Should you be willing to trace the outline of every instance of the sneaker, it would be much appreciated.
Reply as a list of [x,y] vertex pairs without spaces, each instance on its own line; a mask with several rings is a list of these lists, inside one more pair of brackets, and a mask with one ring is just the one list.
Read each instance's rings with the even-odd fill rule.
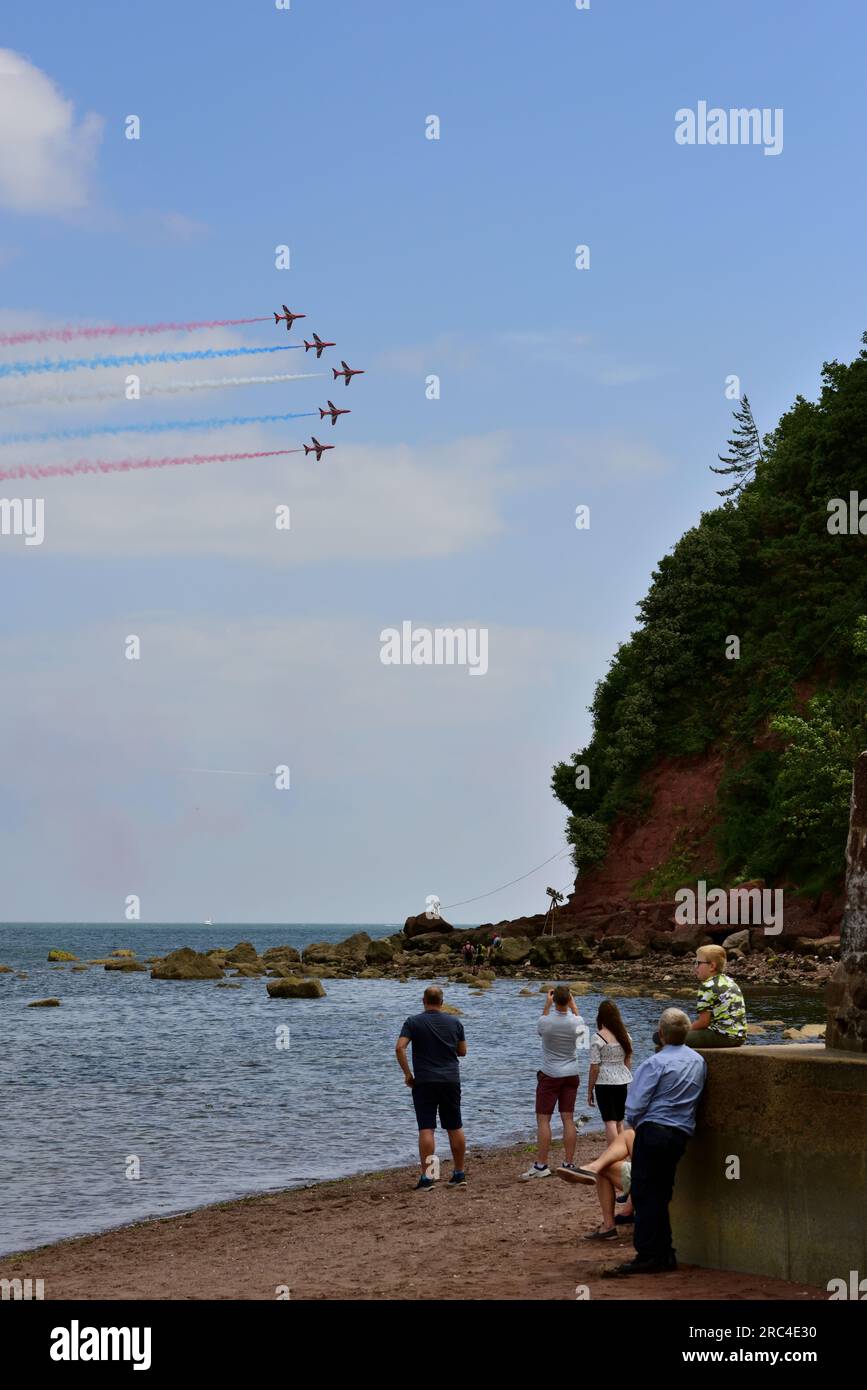
[[545,1178],[552,1175],[550,1168],[546,1165],[541,1166],[534,1163],[531,1168],[520,1175],[520,1181],[528,1181],[537,1178]]
[[431,1191],[434,1187],[434,1180],[422,1175],[415,1186],[414,1191]]
[[462,1171],[454,1171],[446,1187],[451,1188],[468,1185],[465,1173]]
[[560,1164],[560,1168],[568,1171],[573,1172],[577,1171],[577,1167],[574,1163],[564,1162]]

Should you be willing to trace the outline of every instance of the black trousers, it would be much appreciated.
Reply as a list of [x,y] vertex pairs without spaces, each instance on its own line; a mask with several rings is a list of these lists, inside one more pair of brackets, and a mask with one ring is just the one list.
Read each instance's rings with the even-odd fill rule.
[[669,1205],[673,1192],[676,1167],[685,1150],[689,1136],[684,1130],[652,1122],[644,1122],[639,1125],[635,1133],[632,1158],[631,1192],[635,1214],[634,1241],[637,1260],[666,1264],[673,1254],[669,1213]]

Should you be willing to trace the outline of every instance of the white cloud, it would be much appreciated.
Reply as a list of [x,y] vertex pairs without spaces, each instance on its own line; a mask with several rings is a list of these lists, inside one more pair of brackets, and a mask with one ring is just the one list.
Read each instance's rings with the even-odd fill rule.
[[[516,482],[508,467],[509,441],[504,435],[461,438],[445,446],[349,444],[322,428],[316,436],[337,446],[318,463],[304,454],[108,475],[86,475],[17,484],[46,499],[45,555],[118,556],[185,554],[245,559],[273,568],[347,560],[385,561],[455,555],[490,541],[505,530],[500,504]],[[252,426],[173,435],[86,440],[50,447],[2,449],[14,465],[51,459],[157,457],[248,452],[294,446],[320,423],[301,419],[279,429]],[[291,530],[276,530],[275,509],[285,503],[291,508]]]
[[72,101],[65,99],[54,82],[25,58],[9,49],[0,49],[0,205],[21,213],[51,213],[79,211],[89,204],[91,173],[103,126],[102,118],[91,112],[77,122]]

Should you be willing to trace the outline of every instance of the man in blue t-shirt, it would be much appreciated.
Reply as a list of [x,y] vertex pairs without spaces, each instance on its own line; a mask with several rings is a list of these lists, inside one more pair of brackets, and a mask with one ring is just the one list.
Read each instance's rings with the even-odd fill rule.
[[[454,1164],[448,1187],[466,1186],[464,1162],[466,1144],[462,1124],[459,1058],[466,1056],[467,1050],[463,1027],[458,1018],[443,1012],[443,993],[437,986],[428,986],[423,995],[424,1011],[407,1017],[402,1027],[395,1049],[398,1062],[404,1073],[406,1085],[412,1089],[419,1134],[419,1150],[422,1172],[415,1191],[433,1190],[437,1163],[435,1157],[435,1132],[438,1115],[441,1126],[447,1130]],[[412,1070],[407,1059],[407,1048],[412,1045]]]

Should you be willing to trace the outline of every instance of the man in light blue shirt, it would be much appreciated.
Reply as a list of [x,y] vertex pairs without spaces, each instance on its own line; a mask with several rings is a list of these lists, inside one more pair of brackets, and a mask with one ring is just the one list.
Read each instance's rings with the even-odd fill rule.
[[685,1012],[673,1008],[665,1010],[659,1021],[660,1049],[637,1068],[628,1096],[625,1121],[636,1130],[632,1152],[631,1190],[635,1214],[634,1240],[636,1259],[611,1271],[616,1275],[662,1272],[678,1268],[671,1240],[669,1205],[673,1192],[675,1171],[690,1136],[694,1133],[697,1106],[705,1083],[707,1064],[699,1052],[684,1045],[691,1025]]

